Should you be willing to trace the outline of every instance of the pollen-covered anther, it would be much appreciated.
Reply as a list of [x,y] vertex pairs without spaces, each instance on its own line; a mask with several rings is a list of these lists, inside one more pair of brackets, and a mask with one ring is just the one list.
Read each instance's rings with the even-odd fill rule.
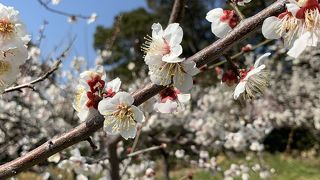
[[132,119],[133,119],[133,113],[131,108],[132,107],[127,105],[121,104],[117,106],[117,111],[112,114],[120,120],[127,119],[127,118]]
[[166,40],[162,39],[157,39],[150,37],[152,36],[146,35],[148,36],[144,37],[145,41],[142,45],[141,47],[141,51],[145,53],[145,54],[150,53],[158,54],[161,55],[165,55],[170,53],[171,51],[169,43]]
[[9,21],[5,19],[1,19],[3,20],[0,20],[0,34],[5,37],[7,37],[13,34],[11,33],[14,33],[15,29],[15,25]]
[[317,9],[308,9],[305,13],[305,19],[306,29],[309,31],[314,31],[314,30],[319,28],[320,19],[319,14],[319,10]]

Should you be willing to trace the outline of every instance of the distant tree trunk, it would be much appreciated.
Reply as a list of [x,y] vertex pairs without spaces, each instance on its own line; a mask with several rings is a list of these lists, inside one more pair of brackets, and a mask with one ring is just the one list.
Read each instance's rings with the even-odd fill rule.
[[161,153],[163,157],[163,166],[164,164],[163,170],[164,180],[170,180],[170,176],[169,174],[170,170],[169,161],[169,154],[165,152],[166,151],[162,149],[161,152]]
[[291,153],[291,145],[293,140],[294,130],[295,132],[295,127],[292,127],[290,133],[289,133],[286,147],[285,154],[287,154],[287,155]]

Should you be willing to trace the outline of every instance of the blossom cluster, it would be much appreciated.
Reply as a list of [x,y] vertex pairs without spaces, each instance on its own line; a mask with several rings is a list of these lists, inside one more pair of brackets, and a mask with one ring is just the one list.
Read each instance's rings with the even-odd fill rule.
[[144,116],[142,112],[137,107],[133,105],[134,99],[129,93],[125,92],[119,92],[121,84],[120,78],[118,78],[106,83],[106,75],[104,70],[102,66],[100,66],[96,69],[98,70],[86,71],[80,74],[80,79],[75,98],[73,105],[75,110],[78,112],[78,116],[80,120],[85,121],[88,119],[98,111],[105,116],[104,127],[105,131],[111,134],[116,134],[120,133],[126,139],[130,138],[134,138],[136,134],[136,126],[137,122],[141,122],[144,120]]

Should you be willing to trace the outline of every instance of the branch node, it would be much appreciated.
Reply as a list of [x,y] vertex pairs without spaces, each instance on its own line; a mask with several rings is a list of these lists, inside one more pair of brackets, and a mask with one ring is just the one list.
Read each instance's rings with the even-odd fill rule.
[[48,142],[48,146],[49,144],[48,148],[51,149],[53,148],[54,144],[51,140],[49,141]]

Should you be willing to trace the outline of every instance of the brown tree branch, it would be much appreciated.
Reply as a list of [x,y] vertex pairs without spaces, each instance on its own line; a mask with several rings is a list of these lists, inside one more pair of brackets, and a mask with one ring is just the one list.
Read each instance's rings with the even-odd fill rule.
[[175,0],[172,11],[171,16],[170,14],[169,24],[172,23],[180,22],[182,18],[184,10],[185,0]]
[[[103,126],[103,116],[96,114],[88,118],[87,122],[81,124],[68,132],[54,138],[30,152],[17,159],[0,166],[0,179],[13,176],[22,171],[27,169],[40,162],[43,161],[52,155],[62,150],[86,139],[92,134]],[[225,37],[215,42],[187,59],[197,62],[197,67],[201,67],[213,60],[219,57],[232,46],[247,36],[251,32],[257,29],[267,17],[278,14],[284,11],[284,6],[285,0],[279,0],[256,15],[243,21],[242,23]],[[161,91],[164,87],[155,85],[151,83],[146,86],[142,89],[134,93],[135,105],[139,105]]]

